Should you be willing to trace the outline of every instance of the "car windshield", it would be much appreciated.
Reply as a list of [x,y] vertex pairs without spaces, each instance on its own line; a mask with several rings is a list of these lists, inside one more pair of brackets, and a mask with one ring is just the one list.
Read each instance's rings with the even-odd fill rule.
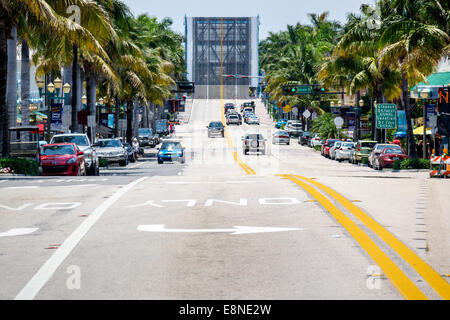
[[152,133],[151,129],[147,128],[141,129],[143,128],[139,129],[139,134],[140,136],[145,135],[152,135]]
[[387,154],[405,154],[402,152],[404,151],[399,148],[386,148],[385,150],[384,148],[384,153]]
[[308,137],[310,136],[310,132],[303,132],[303,136]]
[[373,148],[376,144],[376,142],[361,142],[361,147],[368,148]]
[[213,128],[222,128],[223,126],[224,125],[220,122],[212,122],[211,124],[210,122],[210,127]]
[[180,149],[182,148],[180,143],[178,142],[165,142],[167,143],[163,143],[161,147],[162,150],[173,149]]
[[98,142],[98,146],[101,148],[112,147],[122,147],[122,145],[120,141],[118,140],[101,140]]
[[52,139],[52,143],[74,143],[78,145],[79,146],[89,146],[89,144],[87,138],[84,136],[80,135],[78,136],[56,136]]
[[353,145],[353,143],[344,143],[343,142],[342,147],[352,147]]
[[298,123],[292,123],[289,125],[295,128],[301,128],[302,126],[302,124]]
[[42,149],[41,154],[44,155],[48,156],[49,155],[73,155],[75,154],[75,150],[73,146],[71,145],[60,145],[56,146],[44,146]]
[[275,135],[280,136],[288,136],[289,134],[285,131],[279,131],[275,133]]

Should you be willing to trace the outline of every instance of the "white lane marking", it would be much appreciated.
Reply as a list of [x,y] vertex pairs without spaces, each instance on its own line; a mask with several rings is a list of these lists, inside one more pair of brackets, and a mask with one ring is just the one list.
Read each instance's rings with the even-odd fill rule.
[[145,176],[127,185],[123,188],[119,190],[112,196],[93,211],[83,222],[64,242],[45,263],[18,294],[15,298],[15,300],[30,300],[34,299],[41,289],[47,282],[58,268],[92,227],[113,204],[139,183],[147,179]]
[[4,183],[8,181],[9,180],[0,180],[0,183]]
[[285,232],[288,231],[302,231],[307,230],[302,228],[285,228],[263,227],[235,226],[231,229],[169,229],[165,228],[165,225],[139,225],[137,228],[138,231],[149,232],[179,233],[230,233],[233,235],[263,233]]
[[6,232],[0,233],[0,237],[7,237],[16,236],[27,235],[32,233],[38,230],[38,228],[13,228],[15,229],[11,229]]
[[15,208],[4,205],[0,205],[0,209],[3,209],[13,211],[19,211],[23,210],[28,207],[32,205],[30,203],[26,203],[28,204],[25,204],[19,207]]

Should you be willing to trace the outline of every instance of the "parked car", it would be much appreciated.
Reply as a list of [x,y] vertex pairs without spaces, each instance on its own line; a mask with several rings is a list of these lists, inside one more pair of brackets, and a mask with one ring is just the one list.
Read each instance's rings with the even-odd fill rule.
[[336,149],[341,147],[342,141],[336,141],[329,149],[329,158],[333,160],[335,159]]
[[180,142],[172,141],[166,141],[168,142],[163,142],[162,146],[158,150],[158,155],[157,159],[159,164],[162,164],[166,161],[178,161],[182,163],[185,163],[185,148],[183,147],[182,146]]
[[396,148],[392,146],[391,146],[384,148],[382,152],[378,155],[375,158],[374,164],[373,167],[375,170],[381,170],[384,168],[388,167],[392,168],[395,161],[400,160],[408,159],[409,157],[408,156],[402,148],[398,146]]
[[[375,157],[379,155],[383,150],[385,148],[389,146],[392,146],[392,144],[385,144],[377,143],[373,148],[369,154],[368,159],[368,163],[369,167],[373,167]],[[398,147],[400,146],[395,145]]]
[[238,115],[233,113],[234,114],[231,114],[227,115],[226,120],[226,124],[229,125],[233,124],[234,125],[239,125],[240,123],[240,121]]
[[139,128],[138,132],[139,136],[138,140],[141,147],[145,147],[148,146],[152,148],[159,144],[159,135],[153,134],[153,132],[151,128]]
[[223,138],[225,133],[225,129],[222,122],[218,121],[214,122],[212,122],[206,127],[208,130],[208,138],[210,138],[214,136],[219,136]]
[[260,125],[260,121],[259,117],[255,115],[252,115],[248,117],[247,124],[251,125],[253,124]]
[[313,147],[318,146],[324,145],[323,144],[323,143],[321,139],[320,140],[320,135],[318,134],[314,134],[314,135],[309,141],[309,146],[313,148]]
[[296,122],[288,121],[285,126],[284,130],[288,132],[291,137],[296,137],[300,136],[303,131],[302,130],[302,126],[301,122]]
[[97,153],[91,142],[86,134],[79,134],[76,133],[72,134],[64,134],[56,135],[51,139],[50,144],[65,143],[75,143],[84,154],[85,158],[86,165],[87,171],[87,175],[98,176],[100,171],[99,168],[99,161]]
[[321,155],[325,157],[329,157],[330,156],[329,151],[332,146],[333,146],[336,141],[340,141],[336,139],[327,139],[323,145],[322,144],[321,151]]
[[42,168],[42,174],[45,176],[61,175],[66,176],[86,176],[86,163],[84,154],[75,143],[56,143],[42,146],[40,150],[40,161]]
[[354,142],[350,142],[346,141],[347,142],[342,142],[339,148],[336,148],[335,153],[334,159],[340,162],[344,160],[349,160],[350,158],[351,153],[355,146]]
[[377,141],[373,141],[359,140],[355,149],[355,151],[353,154],[350,162],[356,164],[363,161],[364,157],[365,158],[367,159],[374,146],[377,144]]
[[244,155],[246,155],[250,152],[259,152],[263,155],[267,154],[266,153],[266,138],[265,140],[262,134],[246,134],[246,135],[242,137],[243,145],[243,151]]
[[357,142],[353,142],[353,146],[350,150],[348,162],[349,160],[349,163],[353,163],[353,160],[352,160],[354,156],[354,154],[356,150],[357,144],[358,144]]
[[288,132],[284,131],[278,131],[274,133],[272,139],[272,144],[283,144],[290,145],[290,138]]
[[303,133],[299,136],[298,143],[301,145],[308,145],[311,138],[310,132],[304,131],[306,132],[301,132]]
[[287,120],[288,119],[280,119],[280,121],[279,119],[275,125],[275,128],[278,129],[284,129],[285,124],[286,126]]
[[124,167],[128,165],[128,153],[123,146],[119,139],[100,139],[95,145],[99,158],[105,159],[110,163],[117,163],[121,166]]
[[128,158],[128,162],[129,162],[133,163],[137,161],[135,153],[134,154],[132,146],[128,143],[124,143],[123,146],[124,148],[127,152]]

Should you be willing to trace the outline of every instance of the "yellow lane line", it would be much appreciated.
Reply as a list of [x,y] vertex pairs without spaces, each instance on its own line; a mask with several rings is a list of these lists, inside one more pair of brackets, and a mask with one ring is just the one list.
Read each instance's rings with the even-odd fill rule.
[[295,177],[308,182],[316,186],[332,197],[377,235],[420,274],[429,285],[445,300],[450,300],[450,284],[443,278],[430,266],[409,248],[381,225],[349,200],[330,188],[313,180],[300,176],[295,175]]
[[427,300],[427,298],[420,290],[403,272],[376,244],[364,231],[341,211],[327,198],[321,193],[311,186],[291,175],[278,175],[290,180],[298,185],[306,191],[318,201],[352,236],[378,265],[390,279],[394,285],[405,298],[409,300]]

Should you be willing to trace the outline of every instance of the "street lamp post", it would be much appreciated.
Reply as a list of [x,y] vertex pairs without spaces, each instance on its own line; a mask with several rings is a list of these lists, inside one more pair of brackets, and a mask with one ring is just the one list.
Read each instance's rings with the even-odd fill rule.
[[[64,101],[68,99],[68,95],[71,90],[71,86],[67,83],[62,87],[63,91],[63,97],[60,96],[62,81],[58,78],[54,80],[54,83],[49,83],[46,87],[44,78],[37,79],[37,84],[39,91],[40,97],[44,96],[48,98],[49,103],[46,107],[47,121],[47,138],[50,142],[51,130],[51,117],[52,113],[51,109],[52,101],[55,100],[59,101],[60,100]],[[45,106],[45,101],[44,104]]]
[[426,109],[426,105],[425,103],[429,96],[429,89],[424,89],[419,92],[420,97],[422,98],[424,103],[423,106],[423,159],[426,159],[427,157],[427,149],[426,130],[426,115],[427,117]]

